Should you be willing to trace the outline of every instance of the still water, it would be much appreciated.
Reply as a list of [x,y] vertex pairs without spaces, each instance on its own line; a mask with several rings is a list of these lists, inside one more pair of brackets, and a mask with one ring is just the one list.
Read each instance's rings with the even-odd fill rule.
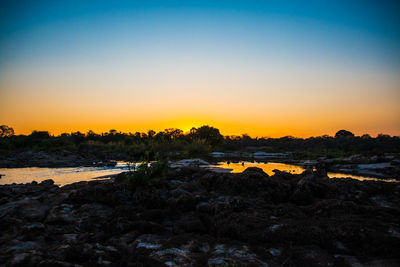
[[20,168],[0,168],[0,174],[4,175],[0,180],[0,184],[22,183],[26,183],[34,181],[39,182],[49,179],[53,179],[57,185],[61,186],[81,181],[90,181],[94,179],[99,179],[99,177],[106,178],[109,176],[128,170],[127,165],[119,162],[115,167],[81,167],[59,168],[44,168],[40,167]]
[[[111,176],[128,170],[127,163],[119,163],[114,167],[87,167],[65,168],[40,168],[36,167],[28,168],[0,168],[0,174],[4,176],[0,179],[0,184],[22,183],[26,183],[34,181],[40,182],[47,179],[53,179],[57,185],[63,186],[64,185],[80,181],[90,181],[94,179],[105,179]],[[249,167],[257,167],[263,169],[268,175],[273,175],[273,170],[277,169],[295,174],[301,174],[304,170],[302,167],[295,165],[271,162],[254,162],[244,161],[233,163],[225,161],[214,165],[204,166],[206,167],[217,168],[224,171],[237,173],[242,172]],[[363,181],[368,180],[394,182],[397,180],[389,179],[382,179],[338,173],[328,173],[329,178],[339,178],[348,177]]]
[[219,163],[215,165],[211,165],[210,167],[214,167],[221,168],[229,170],[234,173],[238,173],[242,172],[249,167],[257,167],[263,169],[263,171],[269,175],[273,175],[274,174],[273,170],[277,169],[281,171],[284,171],[289,172],[295,174],[299,174],[303,172],[305,170],[301,167],[296,165],[284,164],[285,163],[266,162],[254,162],[244,161],[232,163],[233,162],[224,161],[226,162],[219,162]]
[[[234,173],[238,173],[243,172],[246,168],[251,167],[257,167],[263,169],[263,171],[269,175],[273,175],[274,174],[273,170],[277,169],[281,171],[285,171],[294,174],[301,174],[305,169],[300,166],[290,164],[270,162],[253,162],[243,161],[234,163],[225,161],[226,162],[220,162],[215,165],[210,166],[230,170]],[[376,181],[395,182],[399,182],[394,179],[382,179],[371,177],[361,176],[348,174],[328,172],[328,177],[333,178],[350,178],[362,181]]]

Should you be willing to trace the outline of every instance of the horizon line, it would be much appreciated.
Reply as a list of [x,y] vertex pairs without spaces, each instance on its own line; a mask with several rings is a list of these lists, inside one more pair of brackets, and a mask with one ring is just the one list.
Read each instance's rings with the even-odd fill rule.
[[[63,134],[81,133],[87,135],[91,130],[95,134],[100,135],[114,131],[121,134],[128,134],[143,133],[147,134],[149,131],[153,131],[156,133],[162,132],[168,129],[174,129],[181,130],[184,135],[190,134],[190,130],[186,131],[179,128],[171,127],[163,130],[159,130],[157,131],[152,129],[148,129],[144,131],[122,131],[112,128],[107,131],[97,132],[90,129],[86,131],[79,131],[81,130],[73,131],[61,131],[57,134],[52,131],[48,130],[31,130],[30,133],[19,133],[15,132],[14,135],[19,136],[26,136],[30,135],[34,132],[47,132],[53,137],[61,136]],[[203,126],[207,126],[215,128],[219,130],[221,135],[225,137],[229,136],[230,137],[235,136],[240,137],[244,136],[248,136],[252,138],[278,139],[286,137],[292,137],[298,139],[304,139],[320,137],[327,136],[331,137],[335,137],[334,135],[326,134],[314,135],[310,135],[306,137],[301,137],[294,135],[283,135],[278,137],[274,137],[266,135],[254,135],[246,133],[236,134],[225,134],[218,128],[211,125],[203,125],[199,127],[191,127],[191,129],[195,128],[197,129]],[[351,130],[355,137],[361,137],[368,134],[371,138],[375,138],[381,135],[387,135],[391,137],[400,137],[400,135],[393,135],[386,133],[382,132],[375,135],[373,135],[367,132],[362,134],[356,135]],[[350,131],[343,128],[336,131],[336,132],[343,130]]]

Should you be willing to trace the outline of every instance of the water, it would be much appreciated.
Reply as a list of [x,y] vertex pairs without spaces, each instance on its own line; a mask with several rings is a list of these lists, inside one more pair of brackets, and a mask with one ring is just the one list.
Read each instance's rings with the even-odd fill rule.
[[[211,165],[210,167],[215,168],[221,168],[225,169],[234,173],[238,173],[243,172],[246,168],[251,167],[257,167],[263,169],[263,171],[269,175],[273,175],[274,174],[273,170],[277,169],[281,171],[289,172],[293,174],[300,174],[305,170],[300,166],[289,164],[270,162],[254,162],[244,161],[232,163],[233,162],[223,161],[225,162],[220,162],[215,165]],[[341,173],[337,173],[329,172],[327,177],[334,178],[350,178],[362,181],[375,181],[396,182],[400,182],[394,179],[383,179],[371,177],[361,176]]]
[[127,170],[127,165],[123,163],[119,163],[114,167],[87,167],[53,168],[29,167],[31,168],[0,168],[0,174],[5,175],[0,180],[0,184],[22,183],[26,183],[34,181],[40,182],[44,180],[51,179],[55,180],[55,184],[62,186],[68,184],[81,181],[90,181],[99,177],[106,178],[109,176],[117,174]]
[[334,173],[328,172],[328,177],[333,178],[350,178],[362,181],[375,181],[394,182],[399,182],[398,180],[394,179],[387,179],[371,177],[361,176],[348,174],[338,173]]
[[[128,170],[127,163],[119,163],[114,167],[86,167],[64,168],[40,168],[36,167],[28,168],[0,168],[0,174],[4,175],[0,180],[0,184],[23,183],[28,183],[34,181],[40,182],[44,180],[51,179],[55,180],[55,184],[62,186],[68,184],[81,181],[90,181],[94,179],[106,179],[111,176]],[[203,167],[218,169],[220,171],[237,173],[242,172],[249,167],[257,167],[263,169],[268,175],[274,175],[273,170],[277,169],[295,174],[301,174],[304,170],[301,166],[272,162],[254,162],[244,161],[233,163],[224,161],[213,165],[208,165]],[[347,178],[347,177],[363,181],[369,180],[376,181],[399,182],[393,179],[382,179],[370,177],[360,176],[338,173],[328,173],[329,178]]]
[[232,170],[231,172],[235,173],[239,173],[242,172],[249,167],[257,167],[263,169],[263,171],[269,175],[273,175],[274,174],[273,170],[277,169],[281,171],[284,171],[289,172],[295,174],[299,174],[303,172],[304,170],[302,167],[295,165],[281,163],[269,162],[255,162],[243,161],[235,163],[224,161],[225,162],[220,162],[215,165],[211,165],[210,167],[223,168],[223,169]]

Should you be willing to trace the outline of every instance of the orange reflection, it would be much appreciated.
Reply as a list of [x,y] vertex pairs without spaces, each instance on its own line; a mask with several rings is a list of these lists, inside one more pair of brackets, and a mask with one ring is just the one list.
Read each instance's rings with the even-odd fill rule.
[[30,168],[1,168],[0,173],[4,175],[0,181],[1,185],[5,184],[18,183],[16,184],[24,183],[28,183],[32,181],[41,182],[45,180],[50,179],[54,180],[55,184],[61,186],[81,181],[93,181],[93,178],[100,177],[106,177],[106,176],[120,173],[125,170],[121,168],[112,168],[90,167],[62,168],[46,168],[32,167]]
[[231,169],[233,173],[238,173],[242,172],[249,167],[257,167],[262,169],[263,171],[269,175],[273,175],[274,174],[273,170],[277,169],[281,171],[284,171],[289,172],[295,174],[299,174],[303,172],[304,170],[303,168],[299,166],[280,163],[271,162],[265,163],[253,162],[244,161],[237,163],[220,162],[214,167],[218,167],[226,169]]

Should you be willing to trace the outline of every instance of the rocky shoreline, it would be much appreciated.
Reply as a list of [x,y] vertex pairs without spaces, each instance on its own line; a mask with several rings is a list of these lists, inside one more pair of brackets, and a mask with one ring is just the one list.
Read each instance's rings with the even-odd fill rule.
[[341,164],[333,165],[326,169],[332,172],[337,172],[347,174],[362,176],[373,177],[381,179],[393,179],[400,180],[400,165],[396,164],[396,165],[392,164],[389,162],[381,162],[383,163],[367,164]]
[[[340,159],[328,159],[324,157],[311,160],[297,160],[284,157],[274,157],[270,156],[283,153],[264,153],[267,154],[272,154],[268,157],[226,157],[216,156],[214,154],[223,152],[214,152],[209,156],[214,156],[208,159],[217,162],[223,160],[233,161],[244,160],[252,161],[254,160],[262,162],[268,160],[268,162],[273,162],[286,163],[300,166],[306,169],[313,168],[323,169],[330,172],[378,178],[381,179],[393,179],[400,180],[400,155],[395,153],[388,153],[378,156],[353,155],[349,157]],[[36,167],[58,168],[73,167],[114,167],[118,161],[130,161],[127,155],[119,153],[96,153],[98,154],[88,153],[83,154],[64,150],[51,153],[43,151],[31,151],[15,152],[10,155],[0,155],[0,168],[13,168]],[[240,155],[248,155],[244,152],[242,153],[236,152]],[[255,152],[256,155],[263,152]],[[225,155],[231,155],[228,153],[222,153]]]
[[217,173],[194,167],[183,167],[170,171],[151,186],[129,188],[122,173],[112,180],[104,181],[81,182],[59,187],[50,180],[39,183],[4,185],[0,186],[0,264],[7,266],[363,266],[400,266],[400,183],[361,181],[349,179],[328,179],[324,173],[307,171],[299,176],[278,171],[271,177],[258,168],[249,168],[243,173]]
[[378,156],[373,156],[353,155],[349,157],[341,159],[327,159],[323,158],[318,160],[318,164],[328,171],[350,174],[362,176],[373,177],[384,179],[395,179],[400,180],[400,155],[395,153],[388,153]]
[[109,166],[111,167],[116,165],[116,161],[110,160],[103,157],[93,156],[91,157],[85,156],[65,150],[61,152],[50,153],[42,151],[27,151],[23,152],[15,153],[6,157],[0,157],[0,168],[13,168],[36,167],[46,167],[50,168],[63,167],[97,167]]

